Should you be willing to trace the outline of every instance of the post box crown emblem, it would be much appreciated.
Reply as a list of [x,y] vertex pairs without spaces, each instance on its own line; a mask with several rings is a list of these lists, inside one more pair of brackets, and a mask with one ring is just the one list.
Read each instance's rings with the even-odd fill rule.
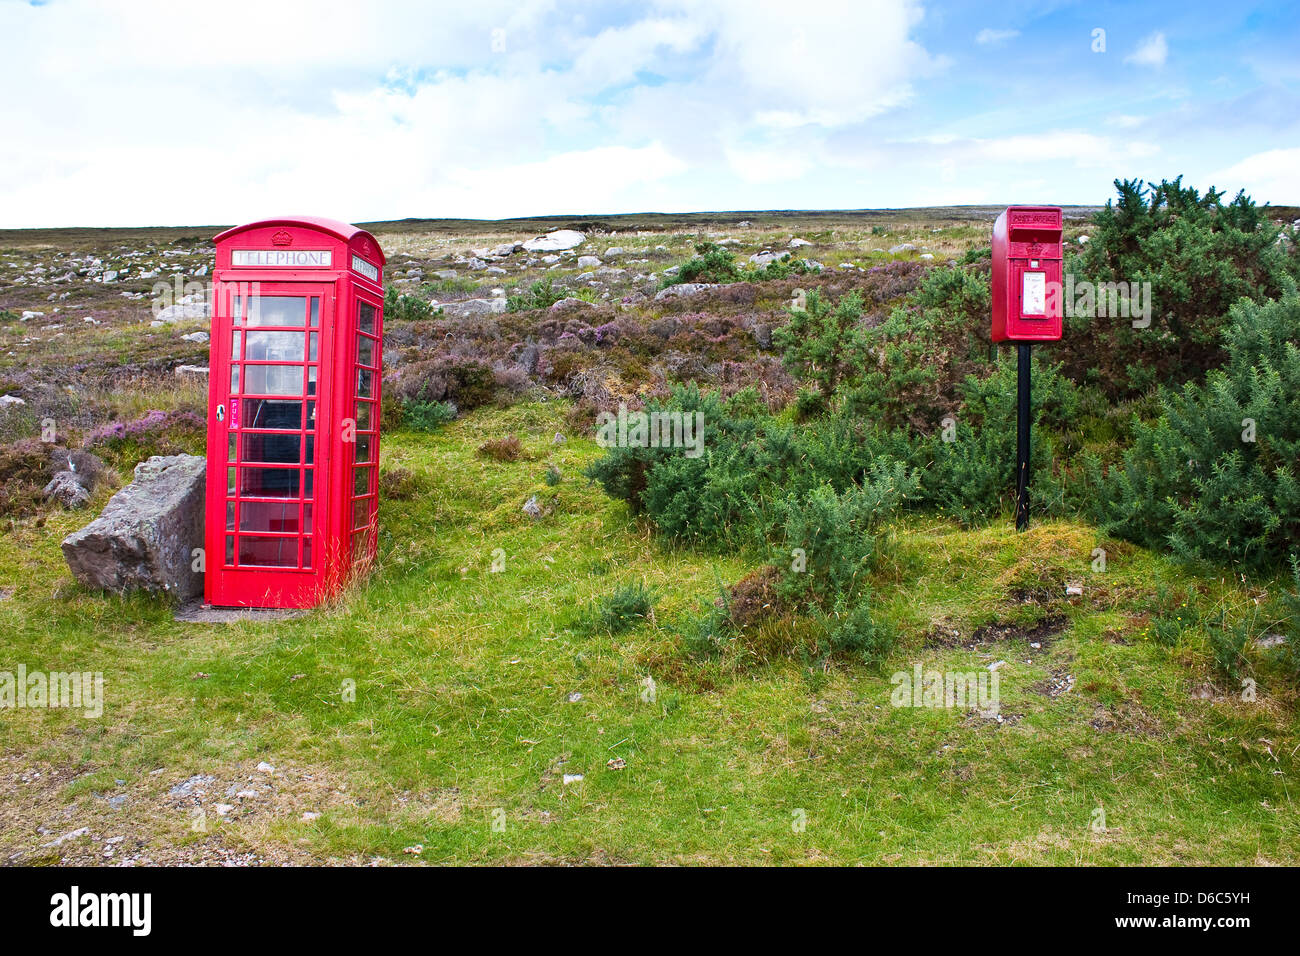
[[286,230],[280,230],[273,235],[271,240],[273,245],[278,246],[288,246],[292,244],[293,240],[292,234]]

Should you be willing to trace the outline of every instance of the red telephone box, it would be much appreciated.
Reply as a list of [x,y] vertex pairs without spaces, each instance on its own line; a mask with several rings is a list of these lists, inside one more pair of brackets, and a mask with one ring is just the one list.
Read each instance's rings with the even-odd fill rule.
[[320,217],[268,219],[230,229],[216,236],[207,449],[205,601],[219,607],[309,608],[337,593],[352,574],[372,561],[375,555],[384,256],[373,236],[354,226]]
[[995,222],[992,238],[992,341],[1056,341],[1062,338],[1062,213],[1060,207],[1038,206],[1011,206]]

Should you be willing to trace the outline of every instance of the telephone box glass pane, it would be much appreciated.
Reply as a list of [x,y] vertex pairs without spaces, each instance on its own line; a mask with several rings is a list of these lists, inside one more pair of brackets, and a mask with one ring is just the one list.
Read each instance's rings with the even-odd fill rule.
[[318,359],[318,332],[311,332],[309,335],[309,349],[308,360],[314,362]]
[[364,366],[374,366],[374,340],[359,334],[357,346],[357,363]]
[[234,542],[235,538],[232,534],[225,537],[225,563],[229,566],[234,564]]
[[254,468],[241,468],[240,495],[244,497],[285,498],[299,498],[300,472],[297,468]]
[[367,556],[368,534],[363,530],[352,535],[351,540],[352,559],[357,562]]
[[358,499],[353,502],[353,527],[358,529],[367,527],[369,523],[369,503],[370,499]]
[[285,429],[295,431],[299,431],[303,404],[301,400],[267,399],[243,399],[243,428],[248,429]]
[[244,360],[251,361],[301,362],[304,358],[304,337],[302,333],[287,331],[250,331],[246,337]]
[[241,348],[242,334],[240,330],[234,330],[232,333],[231,356],[231,361],[239,361],[241,357]]
[[364,398],[370,398],[373,394],[373,372],[365,369],[358,369],[357,397]]
[[297,567],[298,538],[294,537],[263,537],[240,535],[239,540],[239,565],[249,565],[275,567]]
[[250,296],[247,305],[247,319],[245,324],[250,327],[265,326],[282,326],[305,327],[307,319],[307,296]]
[[277,434],[246,433],[244,437],[244,462],[261,462],[291,464],[299,464],[302,447],[301,435],[297,433]]
[[235,506],[234,502],[227,502],[226,531],[235,531]]
[[301,395],[303,390],[302,366],[252,365],[245,367],[245,386],[243,390],[246,394],[284,395]]
[[372,413],[371,415],[372,403],[368,402],[358,402],[356,412],[356,425],[358,430],[367,431],[371,429]]
[[303,504],[303,529],[304,533],[309,535],[314,531],[313,522],[313,503],[309,500]]
[[235,432],[228,435],[228,462],[234,462],[237,457],[237,441]]
[[236,492],[237,481],[236,480],[236,470],[233,466],[227,469],[228,475],[227,485],[228,483],[227,495],[234,495]]
[[233,394],[239,391],[239,365],[231,365],[230,392]]
[[302,540],[302,564],[303,568],[310,568],[312,563],[312,541],[309,537]]
[[353,494],[359,496],[368,494],[370,490],[370,467],[358,467],[354,469],[354,485]]
[[240,509],[239,531],[244,532],[266,532],[297,533],[299,523],[298,506],[297,502],[289,500],[274,502],[252,501],[242,501]]
[[311,297],[310,325],[316,328],[319,324],[320,301],[319,297]]
[[356,437],[354,462],[359,463],[371,462],[371,436],[367,435],[357,435]]
[[375,309],[373,305],[365,302],[358,302],[358,329],[363,332],[370,333],[374,332]]

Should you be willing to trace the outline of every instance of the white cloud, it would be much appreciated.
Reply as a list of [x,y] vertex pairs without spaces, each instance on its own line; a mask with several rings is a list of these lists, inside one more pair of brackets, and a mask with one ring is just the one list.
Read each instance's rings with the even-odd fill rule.
[[[144,0],[109,10],[91,0],[65,0],[45,7],[0,3],[0,31],[9,41],[0,64],[0,85],[24,94],[8,97],[0,160],[0,226],[228,222],[291,209],[356,220],[409,216],[481,216],[633,210],[711,198],[706,184],[728,179],[757,184],[807,176],[823,137],[895,109],[913,98],[916,82],[944,66],[912,38],[923,12],[915,0],[819,1],[817,15],[793,20],[784,0],[663,0],[631,16],[576,0],[483,0],[457,9],[407,0],[369,6],[338,0],[228,0],[219,8]],[[689,169],[696,193],[671,193],[665,185]]]
[[1209,181],[1218,188],[1227,190],[1230,197],[1243,188],[1257,202],[1289,205],[1300,204],[1300,147],[1269,150],[1254,154],[1210,175]]
[[1160,68],[1164,66],[1168,55],[1168,47],[1164,32],[1155,32],[1143,40],[1133,52],[1125,58],[1125,62],[1132,63],[1136,65]]
[[975,37],[976,43],[982,45],[995,45],[1016,37],[1020,35],[1020,31],[1012,29],[1000,29],[984,28]]

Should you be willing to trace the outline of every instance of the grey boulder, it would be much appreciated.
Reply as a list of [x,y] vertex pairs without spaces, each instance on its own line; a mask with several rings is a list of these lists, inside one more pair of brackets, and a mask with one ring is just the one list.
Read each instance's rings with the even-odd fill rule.
[[68,509],[75,509],[85,507],[91,500],[90,492],[82,483],[79,477],[74,471],[64,470],[56,473],[53,478],[43,489],[43,494],[45,498],[56,501]]
[[111,498],[101,515],[84,528],[66,537],[61,546],[73,575],[80,583],[117,592],[140,589],[182,600],[202,594],[203,574],[192,570],[194,549],[203,545],[206,459],[193,455],[155,456],[136,466],[133,482]]

